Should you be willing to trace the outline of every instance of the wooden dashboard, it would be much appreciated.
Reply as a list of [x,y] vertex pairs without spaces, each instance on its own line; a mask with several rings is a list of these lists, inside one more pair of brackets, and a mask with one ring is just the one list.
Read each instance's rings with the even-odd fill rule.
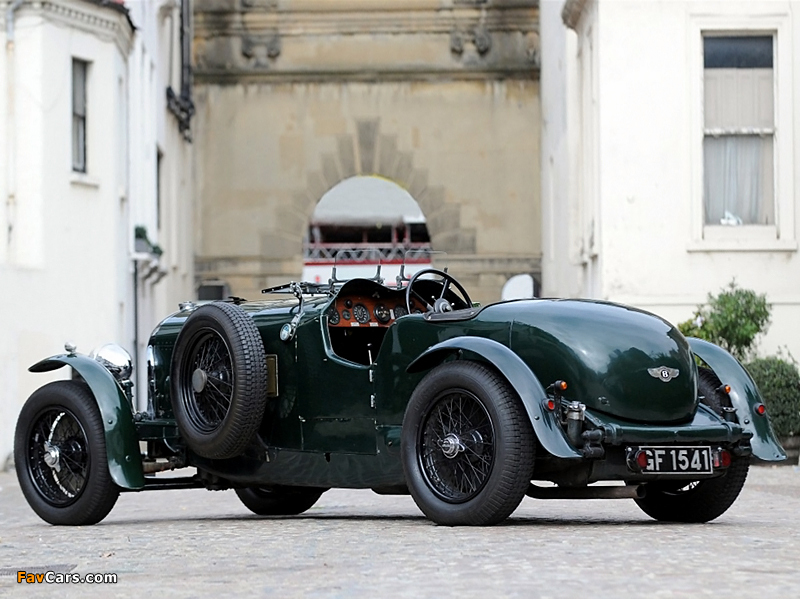
[[[353,294],[339,297],[338,296],[327,312],[329,326],[342,328],[359,327],[388,327],[395,319],[407,314],[404,295],[393,298],[375,298],[371,296]],[[412,312],[422,312],[422,311],[412,300]]]

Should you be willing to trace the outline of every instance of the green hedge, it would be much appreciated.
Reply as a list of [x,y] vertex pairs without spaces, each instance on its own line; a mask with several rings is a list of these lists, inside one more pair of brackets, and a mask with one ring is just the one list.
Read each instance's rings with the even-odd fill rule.
[[754,360],[745,366],[756,383],[768,409],[768,414],[776,434],[782,437],[800,434],[800,374],[796,365],[776,357],[770,357]]

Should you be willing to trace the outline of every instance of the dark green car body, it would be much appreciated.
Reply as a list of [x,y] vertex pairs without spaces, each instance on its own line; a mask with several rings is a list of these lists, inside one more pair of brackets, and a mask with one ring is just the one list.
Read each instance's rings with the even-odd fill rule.
[[[331,326],[332,310],[340,311],[344,297],[365,298],[400,307],[406,292],[357,278],[327,292],[259,302],[229,302],[255,323],[267,361],[267,393],[255,432],[236,456],[212,459],[188,445],[175,413],[176,342],[198,306],[190,305],[160,322],[149,340],[148,390],[134,390],[137,395],[148,394],[147,410],[135,411],[127,389],[93,359],[74,353],[50,357],[30,369],[43,372],[67,364],[89,385],[103,416],[109,471],[115,485],[126,491],[169,485],[166,478],[147,467],[147,462],[197,468],[197,475],[183,484],[217,489],[229,487],[370,488],[380,493],[407,493],[409,481],[402,454],[404,421],[411,399],[425,377],[438,367],[461,361],[477,364],[511,390],[536,444],[529,480],[549,480],[570,494],[602,479],[637,484],[681,478],[673,474],[650,473],[634,465],[636,448],[703,445],[747,462],[751,454],[770,462],[786,458],[761,407],[763,403],[749,375],[727,352],[704,341],[684,338],[678,329],[659,317],[637,309],[601,301],[532,299],[502,302],[480,308],[454,304],[456,310],[401,315],[392,311],[389,323],[379,323],[371,313],[369,323],[352,323],[348,329]],[[698,362],[731,388],[728,414],[713,410],[699,394]],[[143,457],[139,452],[140,441],[149,448]]]

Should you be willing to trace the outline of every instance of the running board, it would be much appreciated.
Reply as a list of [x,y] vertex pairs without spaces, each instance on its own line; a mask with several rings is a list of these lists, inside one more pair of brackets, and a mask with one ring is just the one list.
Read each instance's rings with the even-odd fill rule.
[[573,488],[557,487],[540,487],[531,483],[526,493],[527,496],[538,499],[642,499],[646,493],[645,487],[641,485],[607,486],[589,486]]

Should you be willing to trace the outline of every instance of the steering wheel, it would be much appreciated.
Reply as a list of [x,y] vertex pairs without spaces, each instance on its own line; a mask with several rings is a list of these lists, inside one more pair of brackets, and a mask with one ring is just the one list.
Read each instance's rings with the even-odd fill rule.
[[[456,278],[443,271],[438,269],[428,268],[416,272],[410,279],[406,289],[406,307],[410,315],[412,311],[411,300],[412,296],[419,302],[425,306],[428,312],[441,313],[453,311],[453,307],[445,297],[449,289],[451,284],[459,291],[467,307],[472,307],[472,302],[464,287],[460,284]],[[442,288],[438,298],[431,297],[432,304],[421,294],[415,289],[415,285],[420,277],[426,274],[433,274],[439,276]]]

